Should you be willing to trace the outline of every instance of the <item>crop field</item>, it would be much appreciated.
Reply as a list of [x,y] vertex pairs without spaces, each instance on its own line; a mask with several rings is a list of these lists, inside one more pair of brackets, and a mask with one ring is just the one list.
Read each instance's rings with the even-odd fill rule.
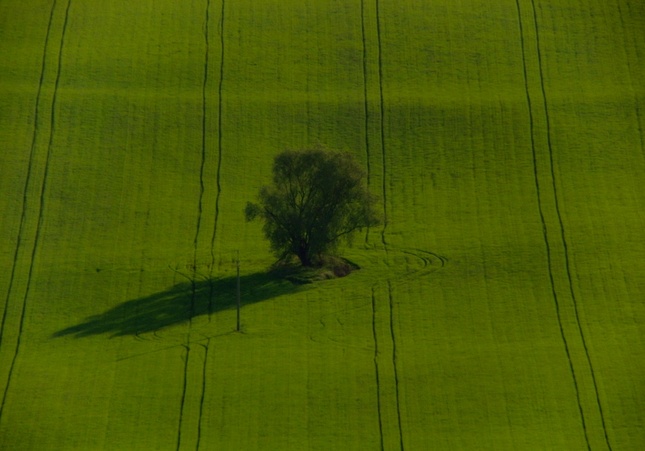
[[[645,450],[645,4],[641,0],[0,0],[0,450]],[[364,166],[370,191],[379,196],[383,225],[363,231],[340,253],[362,267],[348,277],[299,286],[266,273],[274,259],[258,223],[245,223],[243,208],[270,179],[273,159],[280,151],[316,145],[352,152]],[[239,254],[242,331],[236,332],[236,268]]]

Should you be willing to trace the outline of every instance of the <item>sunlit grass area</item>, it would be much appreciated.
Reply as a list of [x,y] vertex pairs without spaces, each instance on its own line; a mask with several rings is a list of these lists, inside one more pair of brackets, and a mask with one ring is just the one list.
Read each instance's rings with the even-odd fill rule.
[[[644,190],[645,8],[635,0],[506,1],[333,0],[66,1],[0,1],[0,339],[0,448],[10,450],[150,450],[154,449],[341,450],[634,450],[645,448],[645,375]],[[258,224],[244,221],[244,207],[270,179],[272,160],[280,151],[319,145],[353,153],[365,168],[369,190],[379,197],[383,225],[364,231],[338,253],[360,268],[337,280],[305,274],[306,284],[270,269],[275,260]],[[237,332],[238,261],[241,328]]]

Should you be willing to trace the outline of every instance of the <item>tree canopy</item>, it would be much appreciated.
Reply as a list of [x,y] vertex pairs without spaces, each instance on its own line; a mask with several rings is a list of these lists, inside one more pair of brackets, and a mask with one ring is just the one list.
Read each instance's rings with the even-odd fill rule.
[[314,266],[320,262],[323,254],[334,249],[341,239],[350,240],[354,232],[363,228],[373,226],[379,223],[374,207],[377,200],[364,186],[365,171],[351,154],[331,151],[319,147],[311,149],[285,151],[276,156],[273,165],[273,185],[260,188],[257,203],[248,202],[245,211],[247,221],[259,218],[264,221],[263,230],[273,250],[280,259],[293,255],[297,256],[303,266]]

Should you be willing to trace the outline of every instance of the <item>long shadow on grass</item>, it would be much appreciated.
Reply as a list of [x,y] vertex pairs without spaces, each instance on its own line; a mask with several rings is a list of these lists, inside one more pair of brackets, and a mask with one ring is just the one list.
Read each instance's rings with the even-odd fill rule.
[[[235,308],[237,304],[237,278],[234,276],[223,278],[181,283],[163,291],[144,297],[125,302],[101,314],[92,316],[80,324],[69,327],[55,333],[55,337],[71,335],[82,337],[100,334],[110,334],[114,336],[134,335],[151,332],[187,321],[195,317]],[[297,285],[268,273],[257,273],[240,277],[242,306],[264,301],[297,290]]]

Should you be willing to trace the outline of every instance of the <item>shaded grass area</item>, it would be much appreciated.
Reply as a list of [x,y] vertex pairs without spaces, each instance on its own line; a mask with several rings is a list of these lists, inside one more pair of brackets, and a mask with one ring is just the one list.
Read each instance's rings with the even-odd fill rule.
[[[83,322],[56,332],[53,337],[73,335],[77,338],[101,334],[109,334],[113,337],[147,333],[182,323],[203,315],[208,315],[236,307],[237,276],[190,281],[177,284],[168,289],[143,297],[124,302],[100,314],[89,317]],[[273,273],[258,272],[240,277],[241,302],[243,306],[253,304],[296,291],[297,286]]]

